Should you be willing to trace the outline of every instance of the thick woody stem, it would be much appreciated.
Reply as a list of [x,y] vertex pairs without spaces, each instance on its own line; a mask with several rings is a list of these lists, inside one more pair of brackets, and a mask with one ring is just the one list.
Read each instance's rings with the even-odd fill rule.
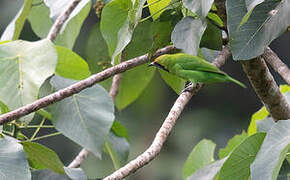
[[[153,160],[160,152],[166,140],[174,126],[185,106],[188,103],[192,96],[196,94],[200,90],[202,86],[201,84],[197,84],[194,88],[193,86],[191,92],[186,91],[180,94],[180,95],[175,102],[164,122],[159,130],[156,135],[150,147],[144,152],[135,159],[131,161],[126,165],[121,168],[110,175],[104,178],[104,180],[119,180],[124,178],[141,168]],[[228,59],[231,54],[227,45],[217,57],[213,63],[215,65],[219,66],[224,64],[226,59]]]
[[258,57],[258,58],[246,61],[241,61],[243,68],[249,79],[256,93],[272,116],[275,121],[281,120],[285,120],[290,118],[290,108],[285,98],[281,93],[279,89],[266,64],[262,57]]
[[50,39],[48,40],[54,41],[56,37],[60,31],[62,27],[65,22],[69,17],[72,12],[79,3],[82,0],[74,0],[65,11],[64,10],[62,14],[60,14],[60,15],[55,21],[48,34],[47,39]]
[[[10,112],[0,115],[0,125],[13,120],[34,112],[51,104],[59,101],[92,86],[98,82],[102,81],[112,76],[126,71],[127,70],[143,64],[148,61],[148,54],[146,54],[121,63],[91,76],[72,85],[58,91],[54,93],[37,100],[30,104],[28,104]],[[168,46],[158,50],[153,56],[153,59],[163,54],[169,53],[174,50],[174,46]]]
[[266,61],[267,62],[271,65],[274,70],[280,74],[282,78],[286,81],[289,86],[290,84],[290,70],[286,64],[282,62],[282,60],[278,57],[276,53],[272,51],[269,47],[267,47],[265,52],[262,56]]

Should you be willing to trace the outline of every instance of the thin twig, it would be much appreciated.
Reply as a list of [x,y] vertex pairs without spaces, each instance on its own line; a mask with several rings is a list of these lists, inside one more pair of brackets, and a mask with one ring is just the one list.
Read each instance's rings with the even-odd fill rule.
[[249,79],[256,93],[267,109],[268,110],[275,121],[281,120],[285,120],[290,118],[290,107],[286,100],[286,99],[282,94],[279,89],[265,62],[262,57],[257,57],[257,58],[250,60],[245,61],[241,61],[243,68]]
[[[197,84],[194,88],[193,86],[191,92],[186,91],[180,94],[180,95],[175,102],[168,115],[161,127],[157,133],[150,147],[144,152],[135,159],[131,161],[126,165],[121,168],[110,175],[104,178],[104,180],[119,180],[124,178],[147,164],[155,158],[161,151],[162,147],[171,131],[184,108],[191,98],[194,95],[200,90],[202,86],[201,84]],[[226,59],[227,59],[231,56],[228,45],[226,46],[217,57],[213,63],[215,65],[219,66],[224,64]]]
[[47,40],[48,39],[52,41],[54,41],[56,37],[60,31],[62,27],[65,22],[69,17],[72,12],[79,3],[82,0],[74,0],[63,13],[58,16],[58,17],[55,21],[49,32],[47,36]]
[[266,61],[267,62],[271,65],[274,70],[280,74],[282,78],[286,81],[289,86],[290,84],[290,70],[286,64],[278,57],[276,53],[272,51],[268,46],[262,56]]
[[[13,120],[19,118],[36,111],[42,108],[46,107],[51,104],[59,101],[92,86],[98,82],[102,81],[116,74],[124,72],[127,70],[146,63],[148,60],[148,54],[143,55],[124,62],[93,75],[70,86],[66,88],[60,90],[26,105],[19,108],[10,112],[0,115],[0,125]],[[157,57],[163,54],[169,53],[175,49],[173,46],[168,46],[158,50],[153,56],[153,58]]]

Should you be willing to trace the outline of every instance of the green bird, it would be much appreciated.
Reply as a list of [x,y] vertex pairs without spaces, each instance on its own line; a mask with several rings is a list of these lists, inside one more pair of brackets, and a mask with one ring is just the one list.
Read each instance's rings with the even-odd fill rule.
[[234,79],[225,73],[218,69],[218,68],[207,61],[197,56],[190,55],[182,53],[175,54],[167,54],[160,56],[153,61],[149,66],[155,66],[162,69],[183,79],[189,81],[193,83],[198,83],[198,82],[207,84],[211,83],[228,82],[233,82],[239,85],[244,88],[247,88],[244,84]]

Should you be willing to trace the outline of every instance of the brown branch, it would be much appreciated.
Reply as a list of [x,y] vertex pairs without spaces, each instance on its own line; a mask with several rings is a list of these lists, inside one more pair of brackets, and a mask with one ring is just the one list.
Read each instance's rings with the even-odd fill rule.
[[[185,106],[188,103],[192,96],[196,94],[200,90],[202,86],[201,84],[197,84],[196,87],[192,87],[192,92],[182,92],[175,102],[164,122],[159,130],[156,135],[150,147],[144,152],[135,159],[131,161],[126,165],[105,178],[103,180],[119,180],[124,178],[147,164],[155,158],[161,151],[162,147],[171,131]],[[226,46],[217,57],[213,63],[215,65],[219,66],[224,64],[226,59],[227,59],[231,56],[228,45]]]
[[267,62],[271,65],[274,70],[280,74],[282,78],[286,81],[289,86],[290,84],[290,70],[285,63],[281,62],[283,61],[278,57],[276,53],[272,51],[268,46],[262,56],[266,61]]
[[[7,113],[0,115],[0,125],[13,120],[34,112],[51,104],[59,101],[92,86],[98,82],[102,81],[116,74],[124,72],[127,70],[146,63],[148,60],[148,54],[146,54],[121,63],[91,76],[86,79],[80,81],[66,88],[60,90],[54,93],[37,100],[30,104],[25,105],[17,109]],[[163,54],[171,52],[175,48],[172,46],[168,46],[158,50],[153,56],[153,59]]]
[[54,41],[57,35],[60,31],[62,27],[65,22],[69,17],[72,12],[79,3],[82,0],[74,0],[65,11],[63,11],[55,21],[49,32],[47,36],[47,40],[48,39],[52,41]]
[[89,151],[86,149],[82,149],[79,153],[69,165],[68,167],[72,168],[76,168],[80,167],[81,163],[88,157]]
[[285,98],[281,93],[279,89],[266,64],[262,57],[258,57],[258,58],[250,60],[245,61],[241,61],[243,68],[249,79],[256,93],[272,116],[275,121],[289,119],[290,117],[290,108]]

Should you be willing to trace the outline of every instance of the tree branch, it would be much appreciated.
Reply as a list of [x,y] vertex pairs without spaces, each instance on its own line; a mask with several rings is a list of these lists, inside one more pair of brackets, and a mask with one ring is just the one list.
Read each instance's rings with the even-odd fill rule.
[[[98,82],[102,81],[116,74],[124,72],[127,70],[146,63],[148,60],[148,54],[146,54],[121,63],[91,76],[86,79],[80,81],[66,88],[60,90],[56,92],[37,100],[30,104],[28,104],[10,112],[0,115],[0,125],[13,120],[34,112],[51,104],[59,101],[92,86]],[[168,46],[158,50],[153,56],[153,59],[163,54],[169,53],[170,51],[174,50],[174,46]]]
[[[195,95],[201,88],[203,84],[197,84],[197,86],[192,88],[191,92],[182,92],[175,102],[164,122],[159,130],[156,135],[150,147],[144,152],[135,159],[131,161],[126,165],[105,178],[103,180],[119,180],[124,178],[147,164],[155,158],[161,151],[162,147],[180,115],[184,108],[194,94]],[[217,57],[213,63],[215,65],[219,66],[224,64],[226,59],[227,59],[231,56],[228,45],[226,46]]]
[[74,0],[64,12],[63,10],[63,13],[59,15],[59,16],[55,21],[49,32],[47,36],[47,40],[48,39],[52,41],[54,41],[57,35],[60,31],[63,25],[70,15],[75,8],[79,3],[82,0]]
[[289,86],[290,84],[290,70],[285,63],[283,63],[281,59],[278,57],[276,53],[272,51],[269,47],[267,47],[264,54],[262,56],[266,61],[267,62],[271,65],[274,70],[280,74],[282,78],[286,81]]
[[241,62],[243,69],[247,75],[256,93],[272,116],[275,121],[289,119],[290,117],[290,108],[285,98],[281,93],[279,89],[266,64],[262,57],[258,57],[258,58]]

